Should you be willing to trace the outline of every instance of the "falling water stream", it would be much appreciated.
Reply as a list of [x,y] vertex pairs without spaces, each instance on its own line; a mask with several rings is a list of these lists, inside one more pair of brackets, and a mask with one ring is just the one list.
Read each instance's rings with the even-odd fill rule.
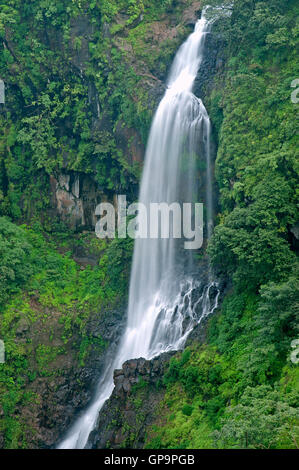
[[[192,253],[182,249],[181,240],[171,239],[137,239],[135,243],[130,286],[127,324],[115,358],[107,364],[98,386],[95,398],[90,406],[77,420],[58,448],[63,449],[85,448],[90,433],[95,426],[99,412],[105,402],[110,396],[114,388],[113,377],[114,370],[121,368],[123,363],[130,359],[142,357],[150,359],[167,351],[182,349],[192,329],[205,317],[213,312],[218,306],[219,291],[209,272],[205,281],[192,276]],[[158,108],[152,124],[146,154],[139,200],[148,207],[149,203],[195,202],[198,196],[198,174],[197,165],[199,151],[206,160],[206,232],[209,239],[213,228],[213,213],[211,147],[211,127],[209,117],[203,103],[192,92],[195,80],[202,62],[206,37],[210,30],[211,24],[207,19],[205,9],[201,18],[196,24],[194,31],[178,51],[171,69],[165,94]]]

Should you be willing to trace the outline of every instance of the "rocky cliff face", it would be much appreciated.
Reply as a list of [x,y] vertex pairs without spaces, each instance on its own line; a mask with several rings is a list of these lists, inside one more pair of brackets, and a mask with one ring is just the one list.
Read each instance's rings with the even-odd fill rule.
[[95,449],[111,448],[116,449],[124,447],[142,448],[144,446],[147,427],[153,423],[156,418],[157,408],[164,395],[165,391],[162,382],[163,377],[173,353],[167,353],[150,361],[141,358],[132,360],[125,362],[121,370],[114,371],[114,381],[115,387],[112,396],[105,404],[100,414],[96,430],[92,432],[87,447]]
[[[69,6],[65,11],[46,11],[37,4],[35,15],[29,16],[25,7],[20,9],[19,14],[30,39],[22,49],[12,25],[5,32],[3,47],[9,59],[2,71],[6,89],[6,102],[0,109],[0,117],[5,124],[4,140],[1,146],[11,156],[1,165],[0,180],[5,213],[9,213],[8,206],[14,204],[10,209],[17,218],[28,221],[40,211],[52,218],[56,216],[74,230],[93,229],[96,222],[93,210],[101,200],[113,201],[114,194],[127,194],[128,200],[136,200],[148,133],[153,114],[165,90],[165,83],[175,52],[192,30],[201,12],[200,1],[176,0],[165,6],[157,5],[145,8],[137,15],[118,6],[113,14],[104,13],[101,8]],[[202,97],[211,90],[213,71],[223,63],[218,53],[219,41],[207,38],[208,51],[195,94]],[[34,55],[31,50],[30,41],[37,46]],[[30,61],[29,73],[24,77],[24,70]],[[20,172],[26,173],[26,178],[19,179]]]
[[[171,357],[180,357],[182,353],[170,352],[162,355],[149,361],[142,358],[130,360],[124,363],[122,369],[114,371],[114,380],[115,388],[110,398],[105,404],[100,412],[96,429],[91,434],[86,448],[101,449],[107,448],[111,449],[130,448],[141,449],[145,447],[151,430],[154,425],[160,425],[163,420],[163,414],[168,415],[161,408],[167,389],[164,382],[165,375],[169,368]],[[195,327],[188,339],[186,345],[198,349],[207,343],[207,331],[209,319],[204,319],[199,326]]]
[[[19,51],[12,32],[7,29],[4,47],[11,58],[5,79],[8,100],[0,110],[0,116],[7,124],[9,114],[14,118],[13,132],[8,126],[3,134],[11,136],[0,148],[0,210],[5,200],[4,214],[9,214],[7,201],[14,201],[18,218],[27,221],[45,204],[48,219],[63,221],[72,231],[93,230],[96,224],[95,207],[102,201],[114,201],[116,194],[127,194],[128,200],[136,200],[148,131],[153,114],[165,90],[165,81],[176,50],[192,30],[200,14],[200,1],[179,0],[159,17],[143,14],[129,24],[127,12],[119,12],[114,19],[104,22],[92,12],[85,11],[71,17],[68,26],[69,38],[65,40],[63,29],[49,23],[44,16],[37,34],[40,47],[49,61],[36,55],[41,76],[39,81],[30,75],[23,77],[22,61],[27,62],[26,49]],[[55,349],[65,349],[64,353],[52,362],[51,367],[60,371],[57,378],[43,373],[24,384],[24,389],[39,397],[36,402],[15,407],[14,416],[21,416],[28,430],[27,438],[29,447],[53,447],[65,432],[77,415],[89,402],[98,379],[106,353],[113,354],[121,331],[126,302],[116,311],[88,312],[86,336],[94,340],[82,364],[78,358],[82,335],[79,327],[74,329],[72,342],[65,346],[61,321],[64,312],[52,309],[47,312],[49,319],[28,325],[23,318],[17,326],[16,346],[22,348],[29,337],[33,349],[43,343],[47,349],[50,331],[55,331]],[[96,447],[132,445],[138,447],[144,444],[146,430],[164,393],[160,383],[169,359],[167,355],[153,361],[137,360],[125,364],[123,370],[115,372],[115,392],[101,414],[99,428],[102,433],[94,433],[90,445]],[[207,43],[208,50],[202,74],[198,79],[196,94],[205,98],[213,85],[211,72],[221,65],[217,40],[209,39]],[[77,247],[72,257],[84,268],[98,264],[99,258]],[[204,162],[200,162],[203,171],[199,174],[201,200],[205,200]],[[25,29],[34,31],[30,19],[23,14]],[[99,337],[109,346],[109,352],[96,346]],[[43,309],[37,302],[31,307],[41,315]],[[63,109],[63,117],[58,117],[57,104]],[[48,134],[53,131],[51,140],[56,144],[47,143]],[[134,402],[136,391],[143,403]],[[53,65],[50,59],[53,53],[58,61]],[[4,163],[2,149],[9,155]],[[0,447],[4,447],[4,438],[0,437]],[[34,363],[31,369],[36,370],[39,366]],[[117,420],[116,425],[111,427],[112,420]],[[0,418],[4,414],[0,405]],[[39,160],[44,151],[44,161]],[[30,145],[38,141],[36,148]],[[27,131],[31,137],[26,139]]]
[[[117,312],[113,311],[101,312],[91,315],[86,327],[85,338],[89,338],[89,347],[83,361],[78,353],[83,338],[79,328],[75,328],[72,333],[72,341],[66,344],[64,340],[64,325],[60,320],[62,316],[61,312],[50,310],[42,312],[48,315],[46,324],[42,318],[31,323],[22,317],[16,326],[16,336],[15,341],[16,347],[24,349],[28,347],[28,338],[31,338],[30,348],[34,351],[42,345],[44,351],[49,347],[64,352],[51,361],[51,365],[45,368],[44,364],[38,360],[33,352],[29,357],[29,368],[38,372],[37,377],[27,381],[23,384],[24,394],[35,396],[34,400],[24,404],[17,405],[11,414],[11,418],[20,417],[25,430],[26,438],[28,448],[49,448],[54,446],[64,435],[80,410],[84,409],[91,399],[107,356],[115,353],[123,320],[121,308]],[[40,308],[37,302],[31,304],[32,311],[37,314]],[[0,449],[5,447],[4,436],[0,431]],[[55,341],[49,339],[49,330],[55,331]],[[5,415],[0,402],[0,418]]]
[[[165,394],[163,379],[165,372],[169,366],[169,361],[174,353],[169,353],[150,361],[141,358],[127,361],[120,370],[115,371],[114,376],[115,387],[112,396],[105,404],[100,413],[97,428],[91,435],[87,447],[95,449],[111,448],[116,449],[124,447],[142,448],[145,444],[147,431],[158,418],[159,405]],[[223,40],[219,35],[211,33],[207,36],[206,47],[206,52],[201,69],[196,81],[195,94],[204,101],[208,98],[215,85],[215,75],[223,70],[224,60],[222,53]],[[143,70],[142,74],[146,77],[142,85],[148,87],[150,100],[148,104],[151,113],[155,109],[165,90],[164,82],[166,77],[165,73],[160,74],[158,70]],[[136,161],[142,161],[144,149],[135,131],[126,127],[126,125],[117,125],[117,143],[124,149],[128,141],[134,142],[134,153],[128,159],[131,165]],[[166,37],[170,40],[179,36],[179,29],[173,20],[156,22],[151,39],[160,42]],[[200,2],[195,2],[187,9],[181,18],[183,25],[190,27],[190,32],[200,15]],[[207,322],[205,320],[190,336],[187,345],[195,341],[200,344],[205,343]],[[201,170],[199,175],[200,193],[201,200],[205,201],[205,161],[200,162]],[[140,73],[140,65],[134,56],[134,50],[128,48],[129,56],[136,70]],[[119,41],[119,47],[126,47],[125,41]],[[214,142],[213,151],[216,155],[216,143]],[[203,260],[203,273],[207,269]],[[223,281],[221,288],[224,293],[225,286]]]
[[95,211],[97,204],[104,200],[105,196],[97,186],[93,178],[83,173],[68,172],[70,173],[62,173],[56,178],[50,175],[50,195],[52,207],[52,213],[56,215],[73,230],[76,231],[84,228],[91,230],[95,227],[97,220],[95,215]]
[[[201,13],[200,1],[188,2],[181,0],[177,5],[182,13],[178,16],[178,11],[170,9],[167,15],[163,15],[159,21],[150,22],[145,15],[141,15],[133,24],[127,25],[127,14],[118,14],[111,23],[105,23],[102,27],[101,34],[107,42],[107,63],[103,73],[107,77],[116,72],[115,67],[120,66],[113,61],[110,48],[115,48],[124,58],[127,70],[132,70],[139,81],[128,100],[132,100],[132,105],[144,108],[146,119],[145,128],[137,119],[134,127],[123,119],[116,118],[115,111],[111,109],[108,96],[107,102],[100,104],[99,93],[95,80],[87,74],[93,60],[88,44],[94,40],[96,29],[89,16],[81,15],[71,21],[70,30],[71,37],[70,48],[72,66],[88,86],[88,101],[91,114],[90,129],[94,146],[103,148],[108,137],[115,141],[116,148],[128,170],[127,181],[129,185],[125,188],[119,188],[119,191],[125,191],[129,199],[136,199],[138,192],[138,180],[142,166],[148,129],[153,114],[165,90],[165,81],[175,52],[184,39],[192,30]],[[53,214],[57,216],[73,229],[94,229],[97,220],[94,214],[96,205],[100,202],[114,199],[114,191],[101,186],[95,160],[93,171],[86,175],[84,171],[78,172],[71,170],[71,162],[66,152],[64,159],[63,170],[56,177],[50,176],[50,196]],[[213,87],[215,74],[223,64],[223,58],[221,54],[221,38],[212,34],[207,36],[207,51],[196,84],[195,94],[205,100]],[[205,162],[201,162],[200,183],[200,199],[205,200],[205,172],[204,168]],[[137,49],[133,47],[132,38],[143,26],[147,32],[140,37],[136,36],[136,45]],[[64,49],[62,37],[58,37],[58,48]],[[75,44],[78,37],[80,38],[80,48],[76,49]],[[146,57],[139,52],[140,48],[146,49]],[[109,93],[111,96],[114,84]],[[151,55],[156,59],[151,61]],[[134,175],[128,176],[133,171]]]

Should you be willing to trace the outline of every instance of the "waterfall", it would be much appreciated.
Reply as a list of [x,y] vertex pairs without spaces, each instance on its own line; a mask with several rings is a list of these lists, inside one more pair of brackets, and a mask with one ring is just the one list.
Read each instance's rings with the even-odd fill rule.
[[[186,340],[195,325],[217,308],[219,292],[210,275],[206,281],[196,279],[192,274],[193,264],[191,251],[183,250],[181,240],[171,239],[136,239],[135,244],[130,285],[127,325],[115,358],[107,365],[99,384],[94,402],[77,421],[59,447],[60,449],[85,448],[90,433],[94,428],[99,411],[113,391],[113,371],[120,368],[126,360],[141,357],[150,359],[164,352],[183,348]],[[206,214],[207,237],[210,237],[213,226],[213,214],[211,148],[211,127],[209,117],[203,103],[191,92],[202,61],[206,36],[209,32],[211,23],[206,19],[205,9],[201,18],[197,23],[194,31],[178,51],[171,69],[165,94],[158,108],[152,124],[146,154],[139,200],[148,207],[149,203],[195,202],[198,196],[198,175],[197,164],[199,151],[206,158]]]

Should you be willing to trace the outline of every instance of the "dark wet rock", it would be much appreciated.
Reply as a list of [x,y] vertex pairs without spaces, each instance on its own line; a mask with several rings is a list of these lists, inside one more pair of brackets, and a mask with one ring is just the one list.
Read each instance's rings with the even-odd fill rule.
[[[136,165],[142,167],[145,151],[145,130],[129,127],[127,123],[119,120],[116,124],[111,115],[109,104],[100,106],[100,101],[94,79],[86,73],[91,60],[89,45],[93,39],[96,27],[87,15],[80,15],[71,20],[70,37],[70,59],[72,68],[87,86],[88,90],[88,109],[92,117],[90,125],[91,131],[91,140],[95,147],[103,145],[103,135],[108,135],[115,140],[116,145],[129,167]],[[100,202],[108,200],[112,203],[115,193],[104,194],[97,181],[97,158],[92,161],[92,172],[88,174],[70,171],[70,157],[66,151],[63,157],[63,169],[60,175],[52,176],[50,183],[50,191],[51,205],[50,216],[55,215],[74,230],[93,230],[97,221],[95,214],[95,208]],[[113,36],[116,48],[125,49],[128,66],[133,68],[137,76],[141,77],[140,84],[145,100],[143,104],[147,111],[148,116],[153,115],[165,91],[167,77],[172,60],[164,64],[156,63],[153,69],[149,69],[144,62],[137,59],[135,53],[130,44],[125,42],[125,34],[130,30],[126,27],[122,32]],[[179,20],[170,7],[168,15],[159,21],[153,23],[148,40],[149,54],[152,49],[159,48],[164,41],[169,41],[178,47],[182,41],[191,31],[201,14],[201,1],[192,1],[191,5],[187,2],[182,16]],[[206,51],[201,68],[197,77],[194,91],[197,96],[205,100],[213,88],[215,75],[223,68],[225,62],[222,51],[223,47],[223,39],[216,32],[208,35],[206,43]],[[114,65],[108,48],[106,69],[101,72],[106,79],[114,70]],[[131,181],[127,193],[130,199],[135,200],[138,194],[138,180]],[[59,35],[55,38],[50,35],[51,47],[55,49],[64,49],[63,40]],[[205,175],[203,170],[200,176],[200,196],[203,203],[205,196]],[[104,38],[111,38],[110,24],[103,24],[101,33]],[[125,24],[129,16],[124,12],[119,14],[116,23],[120,25]],[[141,14],[130,27],[133,28],[144,20]],[[81,257],[77,260],[83,264],[90,264],[89,260]],[[80,48],[75,47],[77,37],[81,38]]]
[[194,28],[195,25],[201,15],[201,2],[199,1],[195,1],[187,8],[183,14],[182,20],[183,24],[190,27],[190,28]]
[[93,229],[97,221],[95,214],[95,210],[97,205],[104,196],[94,181],[90,176],[74,172],[69,172],[65,171],[60,173],[57,179],[52,176],[50,177],[51,203],[53,215],[56,215],[74,230],[86,228]]
[[289,237],[290,235],[290,240],[292,248],[296,251],[298,251],[299,247],[299,223],[296,224],[290,228]]
[[299,241],[299,223],[298,223],[292,227],[291,228],[290,230],[292,234],[293,234],[297,241],[298,239]]
[[97,428],[91,433],[87,447],[95,449],[102,449],[107,447],[115,449],[120,448],[124,445],[136,448],[140,448],[144,445],[146,428],[155,420],[157,406],[161,401],[164,395],[166,389],[160,384],[170,360],[175,353],[164,353],[160,356],[149,361],[143,358],[131,360],[124,363],[123,368],[114,372],[114,381],[115,387],[110,398],[105,404],[100,413],[98,421]]
[[16,329],[16,335],[19,336],[23,336],[29,329],[29,324],[27,320],[23,318],[19,321],[19,322]]
[[214,31],[214,26],[209,34],[207,34],[205,45],[205,51],[202,63],[195,82],[194,91],[195,95],[200,98],[205,102],[207,96],[210,96],[211,92],[215,87],[215,78],[223,69],[225,62],[224,52],[225,48],[225,43],[222,35]]
[[[91,344],[86,352],[83,364],[79,357],[79,353],[82,337],[79,327],[74,327],[72,334],[72,340],[66,344],[63,340],[64,324],[58,321],[61,317],[59,312],[49,312],[46,326],[42,317],[33,324],[28,324],[24,319],[20,319],[16,325],[16,342],[21,345],[30,338],[32,346],[32,353],[29,359],[31,369],[38,370],[37,376],[31,380],[24,376],[24,389],[34,398],[27,403],[17,404],[12,416],[21,416],[24,423],[29,423],[27,440],[29,448],[53,448],[65,434],[80,412],[88,405],[92,398],[107,358],[114,357],[123,328],[125,317],[126,299],[124,298],[120,303],[116,311],[110,310],[91,313],[84,333],[85,337],[101,338],[104,346],[100,349],[97,343]],[[40,345],[62,348],[63,354],[58,354],[46,371],[36,361],[36,352]],[[49,329],[55,331],[55,337],[49,341]],[[0,432],[0,448],[3,447],[3,433]],[[0,417],[3,412],[0,402]]]
[[[33,412],[29,407],[21,411],[29,417],[36,435],[37,447],[53,447],[69,428],[79,414],[90,402],[107,356],[114,356],[123,327],[124,307],[117,312],[113,311],[91,316],[87,328],[87,335],[96,338],[103,338],[109,346],[108,352],[99,353],[95,347],[89,354],[83,367],[79,367],[74,360],[74,350],[69,350],[62,366],[63,374],[52,383],[46,378],[40,378],[30,385],[30,390],[38,395],[40,403]],[[88,447],[97,448],[130,446],[140,448],[144,445],[146,428],[154,421],[157,407],[163,398],[165,390],[160,384],[172,354],[169,353],[150,361],[141,358],[127,361],[121,370],[115,371],[114,376],[115,389],[101,411],[97,428],[90,436]],[[92,174],[85,174],[69,170],[68,155],[64,155],[64,165],[60,175],[51,176],[51,200],[53,213],[75,230],[93,229],[96,223],[95,212],[96,205],[103,200],[113,200],[114,194],[104,194],[96,181],[96,163]],[[144,144],[141,140],[138,130],[127,127],[125,123],[119,122],[115,129],[108,112],[99,109],[97,91],[94,83],[84,75],[89,59],[88,43],[92,33],[92,27],[86,18],[79,17],[73,20],[71,33],[72,39],[78,36],[82,37],[82,46],[79,52],[73,51],[71,59],[74,69],[88,85],[88,99],[92,117],[92,140],[96,144],[101,142],[103,132],[113,132],[117,145],[130,165],[142,162],[144,155]],[[224,59],[222,52],[223,39],[217,34],[209,34],[206,43],[206,52],[201,69],[196,80],[195,94],[205,100],[214,85],[215,74],[224,67]],[[142,70],[135,71],[142,72],[144,85],[147,91],[147,103],[144,104],[150,113],[154,112],[165,91],[166,72],[158,70]],[[171,26],[157,22],[155,34],[161,35],[161,41],[166,38],[175,39],[178,34],[178,25],[173,21]],[[186,12],[181,20],[183,25],[192,28],[200,14],[200,2],[192,2],[192,8]],[[203,343],[206,339],[207,319],[199,326],[195,327],[188,340],[188,344],[195,340]],[[98,260],[85,252],[78,251],[75,255],[75,260],[82,265],[96,264]],[[199,178],[201,200],[204,201],[206,191],[205,182],[205,172],[201,171]],[[23,336],[26,326],[19,324],[16,335]],[[109,25],[104,25],[103,32],[104,37],[110,37]],[[111,65],[108,59],[107,67],[102,74],[109,76]],[[77,348],[78,335],[74,332],[74,344]],[[141,409],[136,404],[136,396],[141,402]],[[132,64],[136,66],[133,51]],[[136,188],[132,188],[132,193],[137,193]],[[53,38],[57,43],[61,40]],[[207,271],[206,265],[203,271]]]

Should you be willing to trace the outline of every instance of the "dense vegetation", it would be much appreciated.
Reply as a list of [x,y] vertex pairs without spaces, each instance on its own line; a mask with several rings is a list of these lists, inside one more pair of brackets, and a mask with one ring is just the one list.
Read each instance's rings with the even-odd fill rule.
[[[59,175],[72,172],[91,176],[100,193],[111,199],[115,193],[124,193],[135,198],[141,163],[131,160],[131,149],[135,136],[145,143],[149,124],[157,98],[150,89],[164,77],[171,58],[186,31],[182,25],[173,40],[153,38],[152,25],[162,18],[167,22],[166,12],[171,8],[171,18],[178,18],[186,2],[134,0],[130,1],[101,1],[62,0],[54,3],[46,0],[0,1],[0,76],[6,86],[6,103],[0,107],[0,338],[5,341],[6,363],[0,366],[0,446],[12,448],[44,445],[33,417],[40,416],[43,408],[42,387],[53,385],[53,377],[80,377],[90,370],[95,352],[100,356],[107,345],[100,334],[90,334],[90,323],[101,324],[115,310],[124,313],[127,296],[132,244],[129,240],[106,243],[97,241],[94,234],[83,232],[84,225],[77,234],[62,221],[53,205],[49,175],[59,180]],[[77,252],[81,252],[82,261],[75,261]],[[93,265],[84,262],[89,256]],[[113,26],[107,28],[113,17]],[[123,132],[126,142],[122,145]]]
[[219,26],[226,38],[227,61],[224,85],[222,75],[209,101],[211,115],[219,138],[216,173],[220,195],[221,213],[208,251],[217,273],[231,276],[233,284],[222,306],[221,314],[211,320],[209,328],[209,345],[198,352],[198,345],[171,362],[165,381],[167,388],[165,400],[167,423],[160,430],[154,427],[150,433],[149,446],[172,447],[252,447],[257,448],[298,447],[298,366],[290,362],[291,341],[298,338],[299,317],[298,263],[296,250],[298,246],[290,230],[298,220],[298,106],[291,102],[291,83],[299,74],[296,47],[298,43],[298,3],[294,2],[275,1],[235,1],[232,16]]
[[[136,129],[145,143],[155,99],[149,96],[151,86],[150,79],[156,81],[164,77],[167,67],[184,31],[182,27],[173,41],[166,39],[158,44],[151,32],[151,27],[171,5],[178,2],[138,0],[126,1],[102,1],[62,0],[58,2],[5,0],[0,2],[0,36],[1,40],[0,75],[7,87],[6,111],[1,113],[0,168],[0,201],[2,213],[16,218],[33,216],[47,207],[50,198],[44,188],[50,184],[47,175],[57,175],[63,169],[95,174],[95,180],[104,191],[130,194],[139,179],[140,167],[136,161],[133,165],[128,163],[124,149],[117,144],[117,135],[124,125]],[[105,34],[107,23],[116,17],[115,25]],[[129,138],[127,144],[129,150],[132,143]],[[180,2],[180,10],[183,5],[191,2]],[[173,9],[172,15],[180,14]]]
[[[120,309],[126,300],[129,273],[122,263],[129,266],[131,251],[131,241],[114,241],[107,247],[107,242],[99,241],[90,235],[82,235],[78,237],[65,233],[63,240],[59,233],[46,241],[38,224],[31,227],[24,225],[19,227],[10,222],[6,217],[0,217],[1,282],[0,301],[1,316],[0,327],[0,337],[5,339],[6,363],[1,365],[0,372],[1,417],[0,422],[0,430],[3,437],[2,445],[9,448],[33,446],[37,442],[31,415],[25,416],[24,411],[28,406],[33,410],[42,405],[41,388],[43,382],[49,383],[55,379],[73,373],[73,367],[79,371],[85,367],[85,363],[93,352],[99,356],[108,346],[100,334],[93,334],[87,323],[94,317],[98,322],[113,309]],[[77,246],[89,246],[89,253],[101,258],[97,266],[83,268],[72,259],[72,253]],[[68,361],[72,364],[70,372]]]
[[[101,190],[110,198],[114,193],[126,192],[135,197],[141,164],[128,162],[132,141],[128,138],[127,147],[119,144],[120,129],[133,129],[145,144],[149,125],[173,53],[189,29],[178,20],[193,0],[93,0],[60,0],[54,3],[46,0],[0,0],[0,76],[7,85],[7,102],[0,110],[0,336],[6,342],[6,365],[0,365],[0,441],[5,447],[16,448],[36,445],[28,416],[22,411],[42,400],[31,385],[41,379],[47,381],[62,374],[59,358],[73,357],[74,367],[83,368],[92,348],[100,352],[107,346],[102,339],[88,336],[87,323],[100,311],[116,308],[126,297],[132,244],[126,241],[100,242],[88,233],[73,234],[50,210],[50,190],[49,175],[57,177],[64,170],[92,175]],[[291,102],[291,82],[299,76],[296,53],[298,45],[298,6],[296,0],[235,0],[231,16],[216,24],[216,30],[224,39],[225,67],[218,72],[212,92],[205,97],[218,143],[216,173],[220,206],[215,233],[208,249],[216,274],[225,278],[230,287],[219,313],[209,323],[207,345],[194,344],[172,359],[162,385],[166,396],[157,408],[157,423],[147,430],[147,448],[211,447],[298,448],[298,366],[290,361],[291,341],[298,338],[299,310],[297,240],[294,231],[298,217],[298,136],[296,132],[299,106]],[[96,260],[96,266],[82,266],[73,259],[78,246],[86,246]],[[173,37],[156,40],[153,30],[169,22],[179,24]],[[25,341],[19,337],[24,327],[27,332]]]

